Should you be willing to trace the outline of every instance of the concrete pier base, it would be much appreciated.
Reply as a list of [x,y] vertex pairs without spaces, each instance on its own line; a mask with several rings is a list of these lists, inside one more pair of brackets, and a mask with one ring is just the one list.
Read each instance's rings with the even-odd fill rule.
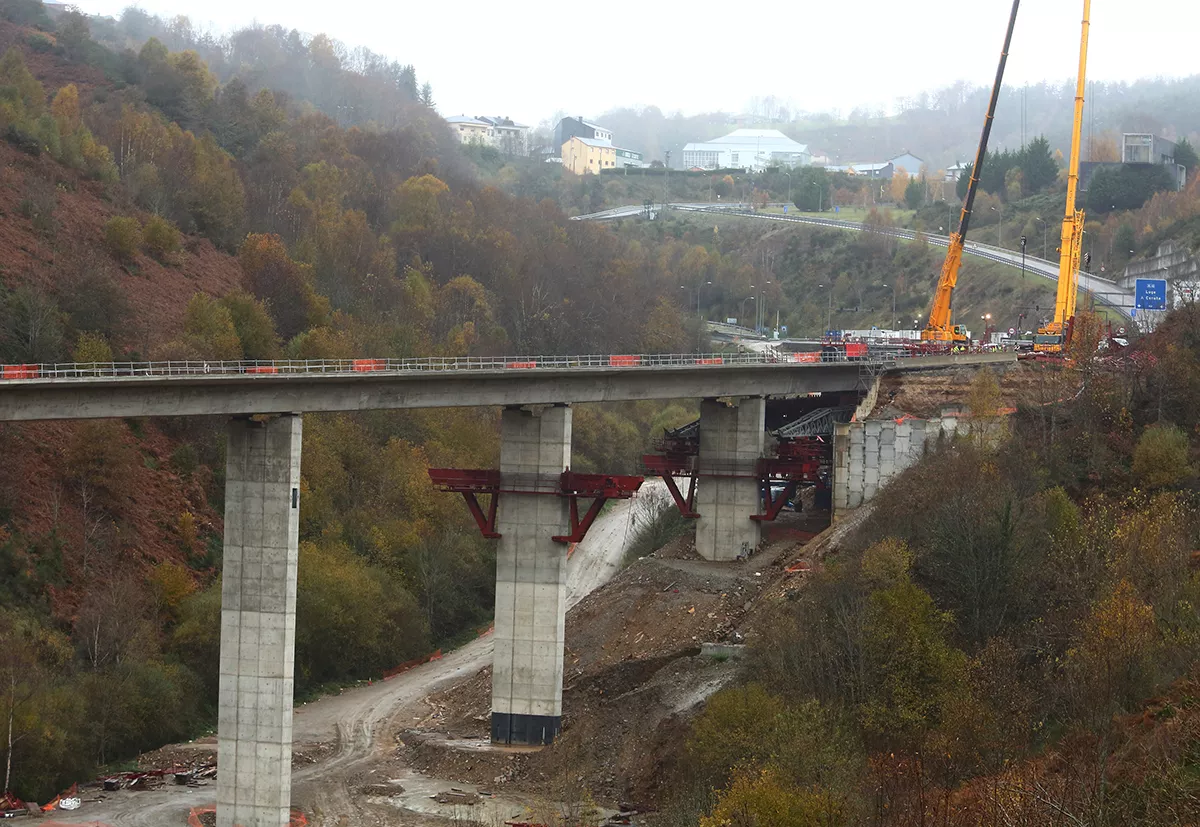
[[227,429],[226,503],[221,624],[217,797],[217,827],[280,827],[290,822],[294,649],[302,418],[296,414],[260,421],[233,419]]
[[698,482],[695,507],[700,516],[696,528],[696,550],[704,559],[716,561],[728,561],[753,552],[761,540],[760,523],[750,517],[762,512],[761,494],[756,477],[758,459],[762,457],[764,447],[766,399],[761,397],[744,397],[731,404],[705,398],[701,403],[698,468],[701,476]]
[[[542,745],[551,743],[560,731],[566,601],[566,548],[550,538],[569,533],[569,513],[566,498],[544,494],[506,494],[501,495],[497,511],[497,567],[491,731],[492,742],[503,744]],[[510,407],[502,413],[500,469],[504,487],[532,491],[554,491],[570,462],[572,411],[568,406],[557,406],[536,411]]]

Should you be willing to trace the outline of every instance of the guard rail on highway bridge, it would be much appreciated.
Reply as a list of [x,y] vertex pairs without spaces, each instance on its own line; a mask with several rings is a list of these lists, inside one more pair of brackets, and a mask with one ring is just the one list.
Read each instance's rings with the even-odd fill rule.
[[187,361],[0,365],[0,421],[157,416],[221,415],[437,407],[494,406],[632,400],[806,394],[858,388],[862,371],[879,372],[902,364],[904,369],[924,369],[948,365],[1014,361],[1016,354],[961,354],[922,356],[882,352],[852,360],[825,354],[792,354],[735,352],[703,354],[630,354],[610,355],[277,361]]

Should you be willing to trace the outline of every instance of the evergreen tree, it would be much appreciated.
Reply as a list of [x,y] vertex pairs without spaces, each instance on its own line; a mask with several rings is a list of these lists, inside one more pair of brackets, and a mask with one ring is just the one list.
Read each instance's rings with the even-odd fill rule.
[[1185,167],[1190,176],[1200,164],[1200,159],[1196,151],[1187,138],[1182,138],[1176,143],[1175,154],[1175,162]]
[[1027,192],[1034,193],[1041,191],[1051,186],[1056,182],[1058,173],[1058,165],[1052,154],[1049,142],[1044,136],[1039,136],[1029,143],[1021,153],[1019,165],[1024,174],[1024,182]]
[[909,209],[918,209],[922,204],[924,200],[925,188],[925,183],[923,179],[915,178],[910,178],[907,183],[904,193],[904,200]]

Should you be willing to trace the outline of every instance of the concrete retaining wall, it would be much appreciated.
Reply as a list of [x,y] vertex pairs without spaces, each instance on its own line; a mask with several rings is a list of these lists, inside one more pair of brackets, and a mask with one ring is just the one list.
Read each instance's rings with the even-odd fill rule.
[[907,419],[900,422],[893,420],[872,420],[835,425],[834,450],[833,503],[835,520],[871,500],[884,485],[923,456],[928,444],[942,435],[952,435],[957,429],[959,422],[954,416],[931,420]]

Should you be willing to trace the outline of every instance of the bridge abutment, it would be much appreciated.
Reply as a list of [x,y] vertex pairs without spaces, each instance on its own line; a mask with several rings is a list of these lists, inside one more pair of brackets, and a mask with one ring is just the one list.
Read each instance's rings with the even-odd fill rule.
[[217,827],[280,827],[290,822],[294,652],[302,418],[298,415],[285,415],[261,421],[238,417],[227,426],[226,500],[221,623],[217,798]]
[[567,499],[538,492],[556,491],[562,473],[570,466],[573,410],[565,405],[535,410],[508,407],[502,413],[500,470],[505,492],[497,507],[496,528],[498,533],[491,732],[493,743],[536,745],[551,744],[561,728],[566,599],[566,548],[552,537],[568,534],[571,527]]
[[695,509],[699,514],[696,527],[696,550],[705,560],[728,561],[753,552],[761,540],[761,523],[750,518],[763,510],[757,464],[764,451],[766,398],[762,397],[741,397],[730,404],[707,398],[701,402],[698,467],[700,477],[696,495]]

